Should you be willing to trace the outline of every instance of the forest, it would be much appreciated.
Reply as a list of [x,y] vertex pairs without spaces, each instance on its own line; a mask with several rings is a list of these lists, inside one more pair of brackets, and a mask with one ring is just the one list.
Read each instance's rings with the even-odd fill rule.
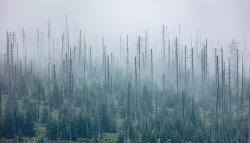
[[211,40],[198,34],[196,38],[186,44],[181,38],[181,30],[172,34],[166,25],[159,25],[161,39],[157,46],[148,43],[155,39],[150,37],[150,33],[146,31],[141,35],[128,35],[124,34],[120,36],[119,46],[111,48],[106,42],[105,35],[98,38],[98,43],[93,43],[86,40],[87,36],[83,30],[71,31],[66,17],[63,33],[54,33],[49,20],[45,31],[38,29],[31,34],[24,28],[18,32],[6,31],[1,41],[0,62],[0,142],[32,142],[36,143],[53,142],[110,143],[242,143],[250,142],[250,86],[248,53],[243,51],[246,46],[246,40],[242,43],[232,40],[226,45],[212,44]]

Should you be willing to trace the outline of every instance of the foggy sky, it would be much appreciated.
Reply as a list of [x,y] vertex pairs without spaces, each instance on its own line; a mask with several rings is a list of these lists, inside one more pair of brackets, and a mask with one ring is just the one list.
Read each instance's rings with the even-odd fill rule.
[[225,42],[235,39],[241,41],[245,32],[248,41],[249,41],[250,27],[250,1],[248,0],[0,0],[0,29],[1,35],[7,30],[17,31],[24,27],[29,31],[35,31],[35,29],[39,27],[45,29],[49,18],[52,23],[52,28],[56,31],[62,32],[65,24],[65,16],[67,13],[71,26],[72,30],[83,29],[87,35],[94,37],[97,34],[106,36],[110,41],[119,39],[119,34],[128,34],[136,36],[143,33],[147,29],[151,37],[160,36],[161,28],[162,24],[167,24],[171,32],[175,31],[176,33],[179,23],[181,26],[182,36],[189,40],[196,36],[196,31],[198,30],[211,40],[219,40]]

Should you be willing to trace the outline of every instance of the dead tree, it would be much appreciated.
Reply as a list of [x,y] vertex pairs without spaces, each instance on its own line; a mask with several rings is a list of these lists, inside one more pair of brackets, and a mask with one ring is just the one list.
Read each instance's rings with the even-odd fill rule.
[[176,70],[176,92],[177,90],[176,94],[178,95],[179,91],[179,72],[178,57],[178,41],[176,36],[175,44],[176,48],[175,46],[176,50],[175,51],[175,56]]
[[129,74],[129,53],[128,40],[128,34],[126,37],[126,42],[127,40],[126,45],[127,43],[126,50],[126,55],[127,53],[126,60],[126,65],[127,77]]
[[162,29],[162,44],[163,52],[162,50],[163,54],[163,62],[162,60],[163,64],[163,74],[165,72],[166,60],[166,56],[165,43],[165,28],[163,24]]
[[147,58],[148,54],[147,56],[148,52],[147,54],[148,50],[147,52],[148,48],[148,33],[146,30],[145,35],[145,42],[144,49],[145,47],[144,52],[144,71],[147,65],[147,61],[148,59]]
[[[135,102],[135,109],[137,112],[138,106],[138,101],[139,103],[138,94],[138,75],[137,62],[137,58],[135,55],[134,62],[134,66],[135,72],[134,70],[135,82],[135,86],[134,84],[135,88],[135,100],[134,98]],[[135,114],[137,113],[136,111]],[[135,117],[137,116],[136,114]]]
[[187,84],[187,68],[186,64],[187,60],[187,47],[185,44],[184,53],[184,79],[185,79],[184,83]]
[[186,124],[185,119],[185,96],[183,92],[183,89],[182,92],[182,112],[183,126],[183,131],[182,138],[182,142],[185,143],[185,128]]
[[89,51],[90,49],[89,54],[89,69],[91,73],[92,71],[92,48],[90,44],[90,48]]
[[81,56],[82,50],[81,47],[82,49],[81,44],[82,44],[81,41],[81,37],[82,33],[81,35],[82,31],[80,29],[79,38],[79,54],[78,52],[79,56],[78,54],[79,64],[81,60]]
[[39,123],[39,113],[40,115],[39,111],[40,107],[39,109],[40,104],[39,95],[40,94],[39,91],[39,86],[37,85],[36,93],[37,97],[37,120]]
[[218,142],[219,142],[219,108],[220,96],[219,92],[220,94],[220,88],[219,84],[220,86],[219,79],[220,79],[219,76],[219,67],[218,60],[218,56],[216,56],[216,82],[217,88],[216,103],[216,110],[215,125],[215,141]]
[[191,65],[192,79],[192,84],[194,90],[194,55],[193,46],[191,49]]
[[141,62],[141,38],[139,35],[138,40],[138,80],[140,80],[140,76]]
[[237,110],[237,114],[238,116],[239,108],[239,94],[238,96],[239,92],[239,85],[238,87],[239,83],[239,68],[238,70],[239,66],[239,56],[238,52],[239,52],[237,48],[237,52],[236,55],[237,53],[236,58],[236,102]]
[[150,67],[151,71],[151,84],[152,86],[150,87],[153,87],[153,53],[151,48],[151,58],[150,56],[151,60],[151,69]]
[[126,139],[129,143],[130,139],[130,133],[131,119],[131,106],[130,99],[131,101],[130,97],[131,99],[130,94],[131,86],[129,81],[128,83],[128,89],[127,93],[128,91],[127,96],[127,108],[126,106],[127,109],[126,114],[126,118],[127,122],[126,120],[127,123],[126,128],[127,126],[126,133]]
[[231,115],[232,111],[232,96],[231,92],[232,94],[231,89],[231,60],[229,59],[228,73],[228,79],[229,77],[228,81],[228,85],[229,87],[228,86],[229,92],[229,110]]
[[241,103],[241,108],[243,108],[244,100],[244,66],[243,55],[243,51],[242,54],[242,64],[241,68],[242,66],[241,72],[242,70],[242,77],[241,90],[241,102],[240,105]]
[[170,38],[168,41],[168,70],[170,73],[171,69],[171,51],[170,42]]

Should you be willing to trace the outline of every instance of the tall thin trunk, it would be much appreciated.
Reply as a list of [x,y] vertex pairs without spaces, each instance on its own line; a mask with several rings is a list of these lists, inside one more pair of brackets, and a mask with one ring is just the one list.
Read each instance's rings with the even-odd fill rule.
[[[135,76],[134,74],[135,78],[135,112],[137,111],[138,106],[138,93],[137,95],[138,89],[137,90],[138,86],[138,74],[137,63],[137,59],[135,55],[134,62],[134,67],[135,71],[134,72]],[[136,114],[138,112],[136,112],[135,113]],[[138,115],[135,115],[135,117],[136,116]]]
[[185,82],[185,86],[187,83],[187,68],[186,64],[187,56],[187,48],[185,45],[184,54],[184,72]]
[[140,80],[140,76],[141,64],[141,38],[139,35],[138,40],[138,80]]
[[219,104],[220,100],[219,102],[220,97],[219,92],[220,92],[219,81],[219,67],[218,60],[218,56],[216,56],[216,77],[217,91],[216,106],[216,112],[215,127],[215,141],[218,143],[219,141]]
[[178,96],[179,90],[179,72],[178,57],[178,41],[176,36],[175,44],[176,48],[175,52],[175,56],[176,60],[175,59],[176,65],[176,91],[178,92],[176,92]]
[[89,69],[92,73],[92,48],[90,44],[89,58],[89,67],[90,67]]
[[37,93],[36,91],[37,97],[37,120],[39,123],[39,113],[40,115],[39,110],[40,110],[39,106],[40,102],[39,97],[39,86],[37,84]]
[[82,51],[81,46],[82,42],[81,44],[81,39],[82,35],[81,37],[82,33],[81,35],[82,31],[80,29],[79,38],[79,54],[78,52],[79,56],[78,54],[79,62],[80,64],[81,59],[81,55]]
[[169,38],[168,45],[168,67],[169,73],[171,70],[171,49],[170,44],[170,40]]
[[128,83],[128,87],[127,100],[127,109],[126,113],[127,123],[127,130],[126,128],[127,132],[126,130],[127,134],[126,139],[129,143],[130,139],[130,128],[131,116],[130,105],[131,107],[130,102],[130,90],[131,86],[129,81]]
[[232,100],[231,87],[231,61],[229,58],[229,63],[228,72],[229,80],[228,78],[229,92],[229,106],[230,114],[232,114]]
[[166,59],[166,55],[165,44],[165,28],[163,24],[162,29],[162,41],[163,55],[163,62],[162,60],[163,64],[163,74],[165,71],[166,61],[165,63]]
[[148,46],[148,34],[146,30],[145,35],[145,44],[144,48],[145,46],[144,53],[144,71],[147,65],[147,56],[148,52],[147,54],[148,50],[147,52],[148,48],[147,50]]
[[237,53],[236,58],[236,102],[237,110],[237,114],[238,116],[239,108],[239,94],[238,96],[239,90],[239,85],[238,87],[239,83],[239,68],[238,70],[239,66],[239,59],[238,50],[237,48],[237,52],[236,55]]
[[153,53],[151,48],[151,83],[153,87]]
[[194,55],[193,46],[191,49],[191,65],[192,79],[192,84],[194,90]]
[[185,143],[185,128],[186,124],[185,119],[185,97],[182,89],[182,113],[183,125],[183,129],[182,142]]
[[242,53],[242,67],[241,65],[242,69],[242,80],[241,87],[242,85],[241,90],[241,108],[243,108],[244,100],[244,66],[243,55],[243,51]]
[[44,116],[46,112],[46,104],[45,99],[45,95],[44,86],[42,89],[43,103],[43,112]]
[[129,73],[129,53],[128,40],[128,34],[126,37],[126,42],[127,40],[126,45],[127,45],[126,48],[126,55],[127,53],[126,60],[126,65],[127,77]]
[[108,84],[107,82],[108,86],[107,84],[108,95],[107,93],[108,98],[107,96],[108,104],[107,102],[108,108],[108,112],[109,114],[110,106],[109,108],[110,104],[110,94],[109,96],[110,92],[110,62],[109,58],[110,60],[109,55],[107,55],[107,75],[108,81],[107,79]]

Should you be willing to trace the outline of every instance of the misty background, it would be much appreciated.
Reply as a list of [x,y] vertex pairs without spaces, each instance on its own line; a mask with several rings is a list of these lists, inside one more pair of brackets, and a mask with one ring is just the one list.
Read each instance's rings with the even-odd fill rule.
[[0,142],[10,141],[17,142],[52,142],[77,141],[93,143],[105,141],[109,143],[113,142],[126,143],[149,142],[153,143],[168,142],[198,143],[203,142],[250,142],[250,79],[250,51],[247,44],[250,39],[250,19],[249,0],[70,0],[0,0]]
[[190,41],[197,37],[197,33],[209,39],[209,42],[221,43],[227,46],[230,41],[233,39],[243,44],[244,34],[247,41],[249,41],[250,27],[250,8],[249,10],[250,0],[163,0],[70,0],[0,0],[0,25],[1,39],[7,30],[16,32],[21,30],[23,26],[26,31],[35,33],[36,29],[38,28],[46,31],[48,21],[50,19],[53,32],[62,33],[65,26],[65,15],[68,15],[68,19],[71,30],[74,31],[81,29],[86,33],[86,39],[95,43],[97,36],[105,36],[106,42],[108,46],[113,46],[118,44],[120,35],[127,35],[134,36],[143,35],[146,30],[148,31],[151,45],[155,46],[159,43],[161,34],[161,28],[162,24],[166,24],[170,33],[177,33],[180,24],[181,30],[181,39],[189,42],[187,44],[191,44]]

